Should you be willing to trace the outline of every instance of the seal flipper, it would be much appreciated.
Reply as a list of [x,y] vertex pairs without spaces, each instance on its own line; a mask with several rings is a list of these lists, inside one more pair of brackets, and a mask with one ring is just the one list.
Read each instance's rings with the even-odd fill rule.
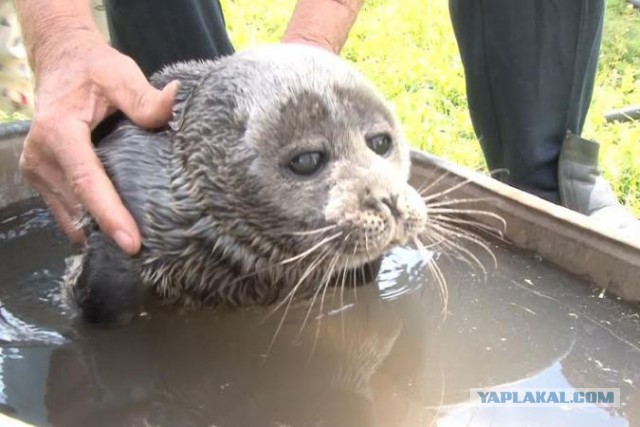
[[70,289],[75,305],[80,309],[83,319],[88,322],[105,326],[113,326],[129,323],[137,313],[140,304],[142,288],[138,264],[135,259],[127,255],[110,239],[101,232],[94,232],[88,238],[87,249],[82,258],[81,270],[75,282]]

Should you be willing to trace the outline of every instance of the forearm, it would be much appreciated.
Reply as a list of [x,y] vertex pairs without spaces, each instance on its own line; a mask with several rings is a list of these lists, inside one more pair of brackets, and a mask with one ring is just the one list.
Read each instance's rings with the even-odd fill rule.
[[50,63],[58,61],[59,50],[51,48],[62,42],[72,42],[78,35],[86,39],[91,38],[98,40],[102,39],[93,19],[89,0],[16,0],[16,5],[29,58],[30,65],[36,73],[47,67]]
[[283,42],[300,42],[319,45],[336,53],[340,52],[345,43],[349,33],[363,4],[364,0],[298,0],[292,17],[283,37]]

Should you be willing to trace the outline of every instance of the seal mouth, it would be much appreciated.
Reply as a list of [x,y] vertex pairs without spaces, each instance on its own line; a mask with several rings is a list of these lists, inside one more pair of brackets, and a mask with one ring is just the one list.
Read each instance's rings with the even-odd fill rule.
[[371,233],[366,230],[362,230],[356,235],[352,234],[346,239],[342,248],[335,248],[347,258],[352,261],[350,267],[355,266],[352,264],[369,262],[378,258],[393,247],[397,238],[395,233],[396,225],[391,222],[385,221],[386,225],[382,233]]
[[[402,209],[395,212],[388,206],[384,205],[375,210],[359,211],[337,221],[324,221],[320,223],[308,224],[305,231],[295,233],[295,239],[296,254],[292,254],[290,259],[297,260],[305,258],[305,264],[317,261],[322,264],[328,262],[348,268],[355,268],[378,259],[395,247],[406,245],[423,230],[425,221],[421,212],[416,209]],[[340,261],[336,261],[337,257],[341,257]]]
[[391,247],[392,233],[395,226],[389,227],[385,225],[382,233],[372,233],[350,221],[346,221],[339,224],[335,223],[326,224],[320,227],[306,231],[293,233],[295,242],[290,248],[295,247],[295,252],[287,251],[287,257],[279,262],[280,265],[292,265],[329,264],[336,268],[355,268],[379,258]]

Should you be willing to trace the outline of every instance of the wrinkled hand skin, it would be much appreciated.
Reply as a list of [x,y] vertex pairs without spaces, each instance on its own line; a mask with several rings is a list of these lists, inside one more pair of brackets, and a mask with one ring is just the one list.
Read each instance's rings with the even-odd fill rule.
[[62,230],[76,243],[82,243],[85,238],[82,231],[75,226],[75,222],[82,210],[88,211],[104,233],[114,240],[126,253],[133,255],[139,251],[141,239],[138,227],[120,199],[94,151],[90,136],[92,130],[104,119],[115,111],[120,110],[138,125],[147,128],[160,128],[170,119],[173,100],[177,89],[177,82],[172,82],[160,91],[151,86],[133,60],[112,48],[97,34],[86,31],[76,35],[66,34],[64,39],[49,43],[35,63],[36,87],[36,109],[31,129],[26,138],[20,162],[21,171],[51,210]]

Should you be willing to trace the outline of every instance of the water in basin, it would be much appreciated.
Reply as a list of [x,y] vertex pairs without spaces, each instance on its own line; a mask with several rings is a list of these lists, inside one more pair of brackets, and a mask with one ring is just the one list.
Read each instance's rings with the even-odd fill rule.
[[[147,315],[125,328],[95,329],[74,321],[59,300],[58,289],[69,247],[48,213],[33,201],[0,212],[0,412],[38,426],[293,426],[361,427],[482,426],[640,426],[640,317],[637,307],[608,296],[535,257],[503,244],[492,244],[499,266],[485,280],[480,271],[453,257],[433,253],[446,278],[449,292],[446,310],[438,287],[417,250],[402,247],[387,254],[376,282],[341,295],[327,295],[321,312],[317,303],[304,329],[300,330],[309,307],[302,303],[291,308],[274,340],[282,313],[263,308],[233,311],[203,311],[186,315],[165,307],[149,307]],[[469,389],[481,387],[620,388],[621,408],[582,407],[484,407],[470,402]],[[482,262],[491,267],[488,256]]]

